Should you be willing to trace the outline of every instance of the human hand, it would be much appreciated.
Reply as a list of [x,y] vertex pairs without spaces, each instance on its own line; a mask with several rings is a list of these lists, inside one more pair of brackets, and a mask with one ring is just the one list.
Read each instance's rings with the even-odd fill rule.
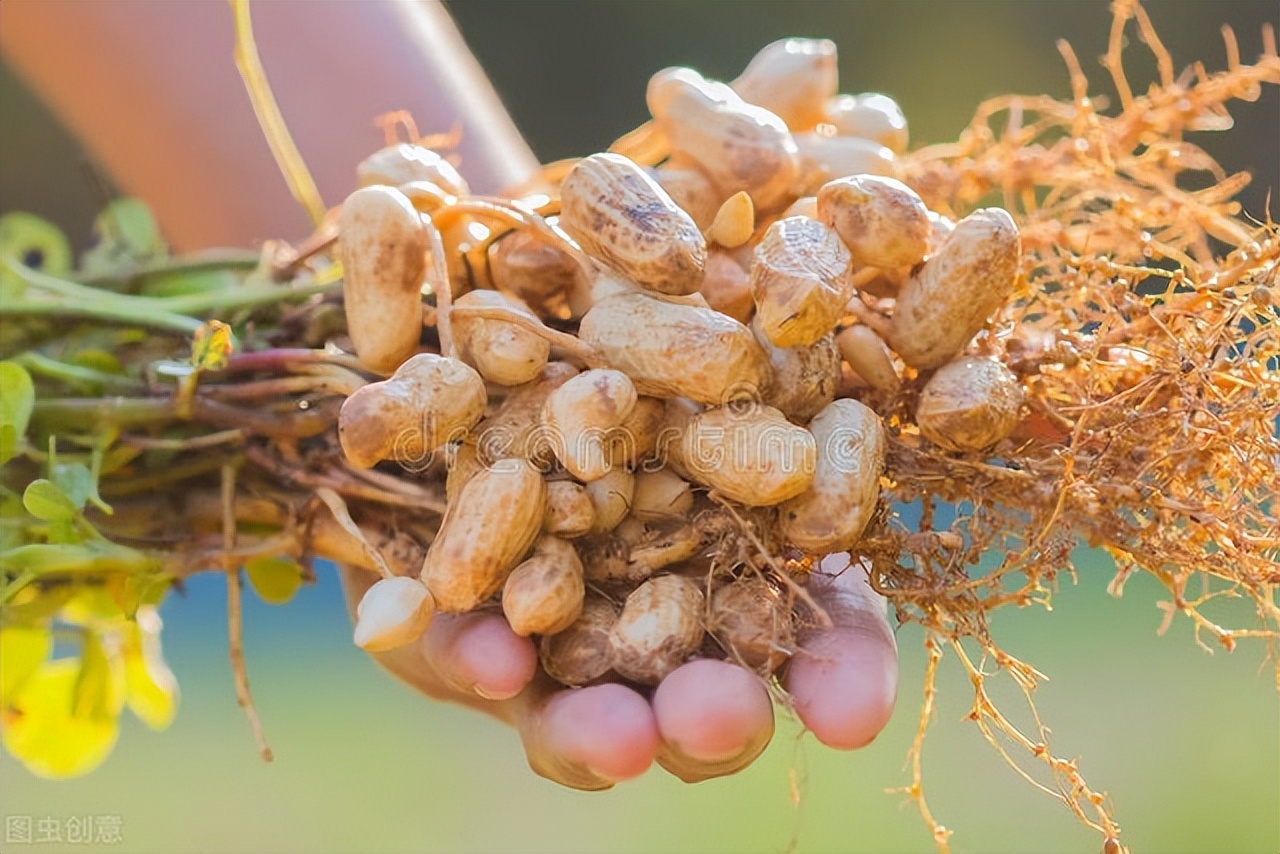
[[[421,640],[373,657],[400,679],[435,699],[460,703],[496,717],[519,731],[531,769],[540,775],[574,789],[599,790],[644,773],[655,761],[680,779],[691,783],[735,773],[749,765],[771,741],[774,725],[772,702],[760,677],[733,663],[708,659],[691,660],[668,675],[648,697],[623,684],[609,683],[567,690],[539,671],[535,643],[514,633],[499,612],[478,611],[462,615],[437,615]],[[807,590],[830,617],[831,627],[801,632],[796,653],[780,677],[800,721],[824,744],[837,749],[854,749],[870,743],[889,720],[897,693],[897,644],[887,621],[884,600],[869,586],[865,574],[842,555],[827,559],[811,579]],[[361,569],[340,568],[350,612],[378,576]]]

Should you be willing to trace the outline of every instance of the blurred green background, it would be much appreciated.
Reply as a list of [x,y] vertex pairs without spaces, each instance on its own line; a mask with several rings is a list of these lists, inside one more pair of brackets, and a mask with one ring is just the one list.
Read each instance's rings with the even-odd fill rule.
[[[909,781],[903,761],[915,727],[923,668],[922,634],[910,625],[899,631],[903,675],[898,716],[873,746],[851,755],[824,751],[786,720],[763,760],[734,778],[684,786],[658,771],[606,794],[564,791],[527,771],[514,733],[473,714],[423,701],[379,672],[353,647],[334,574],[322,569],[320,582],[282,609],[249,602],[246,635],[251,680],[277,762],[261,764],[235,700],[225,652],[224,589],[218,578],[200,578],[165,605],[167,651],[184,689],[183,706],[172,730],[157,736],[130,720],[114,755],[85,779],[56,783],[34,779],[7,757],[0,759],[0,812],[9,817],[120,816],[127,852],[702,852],[739,851],[872,852],[927,851],[932,847],[913,809],[883,790]],[[844,91],[887,91],[903,103],[916,144],[952,139],[983,97],[1004,92],[1067,94],[1067,81],[1054,39],[1070,39],[1099,93],[1111,91],[1095,58],[1104,51],[1110,17],[1103,2],[451,2],[458,24],[540,157],[547,160],[598,150],[643,119],[647,75],[669,64],[691,64],[710,76],[732,77],[761,45],[785,35],[825,36],[838,42]],[[1274,852],[1280,849],[1280,721],[1272,665],[1257,642],[1209,656],[1195,646],[1185,619],[1158,638],[1160,587],[1142,577],[1131,581],[1122,600],[1105,595],[1110,562],[1082,552],[1080,584],[1059,590],[1053,611],[999,612],[991,628],[1003,645],[1053,678],[1036,695],[1060,756],[1077,757],[1090,784],[1109,793],[1128,843],[1138,852]],[[925,756],[926,787],[937,818],[955,830],[955,852],[1095,851],[1101,844],[1060,806],[1019,779],[963,720],[972,694],[953,661],[944,659],[940,698]],[[56,219],[76,239],[85,235],[101,199],[81,153],[6,69],[0,68],[0,209],[28,209]],[[1257,55],[1263,21],[1280,22],[1280,4],[1224,2],[1151,2],[1149,10],[1180,68],[1195,59],[1222,66],[1221,23],[1235,25],[1245,57]],[[1280,99],[1272,86],[1257,104],[1237,106],[1232,133],[1197,139],[1228,167],[1256,173],[1244,204],[1261,218],[1269,189],[1280,187]],[[1208,614],[1227,625],[1249,624],[1255,617],[1243,603],[1220,602]],[[1135,44],[1131,79],[1140,90],[1155,66]],[[88,851],[92,845],[45,843],[3,851]],[[794,768],[800,780],[801,804],[791,804],[787,777]],[[1016,709],[1016,694],[1007,683],[995,695]]]

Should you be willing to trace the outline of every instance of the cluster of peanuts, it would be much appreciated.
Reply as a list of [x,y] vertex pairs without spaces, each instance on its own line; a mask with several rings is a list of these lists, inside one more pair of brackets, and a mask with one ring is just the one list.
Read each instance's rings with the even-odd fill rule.
[[[725,656],[767,677],[793,653],[797,626],[795,583],[782,577],[856,548],[881,499],[888,437],[881,409],[909,383],[918,391],[914,420],[922,437],[951,452],[982,452],[1014,431],[1022,404],[1021,382],[1002,362],[965,351],[1013,290],[1020,261],[1019,234],[1008,212],[988,207],[955,222],[933,211],[893,173],[908,136],[899,106],[883,95],[838,95],[835,46],[826,40],[787,39],[765,47],[731,85],[709,80],[689,68],[666,69],[652,77],[646,98],[654,120],[631,138],[632,154],[602,153],[578,161],[542,194],[513,200],[476,198],[447,160],[420,145],[392,145],[360,165],[361,184],[341,208],[339,247],[350,341],[364,367],[390,377],[360,388],[346,400],[340,414],[340,441],[349,465],[367,468],[388,460],[420,473],[447,459],[447,508],[418,576],[388,576],[373,586],[359,606],[355,642],[375,652],[408,643],[422,633],[433,615],[500,606],[515,633],[537,637],[546,674],[570,687],[619,678],[650,686],[693,656]],[[773,556],[731,546],[748,517],[770,529],[753,540]]]

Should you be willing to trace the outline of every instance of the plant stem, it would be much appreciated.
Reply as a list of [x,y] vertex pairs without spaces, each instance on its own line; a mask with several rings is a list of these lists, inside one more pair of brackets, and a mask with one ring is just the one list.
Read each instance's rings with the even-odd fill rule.
[[100,386],[105,390],[115,390],[125,392],[145,392],[145,384],[137,379],[119,374],[115,374],[62,362],[33,351],[29,351],[18,356],[14,359],[31,373],[70,383],[84,383]]

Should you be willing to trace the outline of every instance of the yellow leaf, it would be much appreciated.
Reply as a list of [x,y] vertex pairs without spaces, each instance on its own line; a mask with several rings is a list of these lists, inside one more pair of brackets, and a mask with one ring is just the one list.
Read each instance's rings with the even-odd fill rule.
[[301,568],[297,562],[288,557],[264,557],[250,560],[245,567],[250,584],[261,599],[270,604],[284,604],[292,598],[301,584]]
[[0,630],[0,707],[7,707],[10,699],[51,653],[53,645],[52,633],[46,628],[32,628],[17,626],[8,626]]
[[123,646],[124,667],[128,708],[152,730],[165,730],[175,718],[179,694],[177,680],[162,656],[159,638],[160,622],[154,608],[143,607],[138,610],[138,619],[125,627]]
[[57,779],[83,775],[100,765],[110,753],[118,737],[118,719],[114,717],[78,717],[72,713],[73,698],[80,675],[80,663],[73,658],[45,662],[24,684],[5,713],[3,740],[5,748],[35,775]]
[[226,324],[216,320],[210,320],[197,329],[193,337],[191,364],[198,371],[219,370],[226,366],[227,358],[234,348],[231,328]]

